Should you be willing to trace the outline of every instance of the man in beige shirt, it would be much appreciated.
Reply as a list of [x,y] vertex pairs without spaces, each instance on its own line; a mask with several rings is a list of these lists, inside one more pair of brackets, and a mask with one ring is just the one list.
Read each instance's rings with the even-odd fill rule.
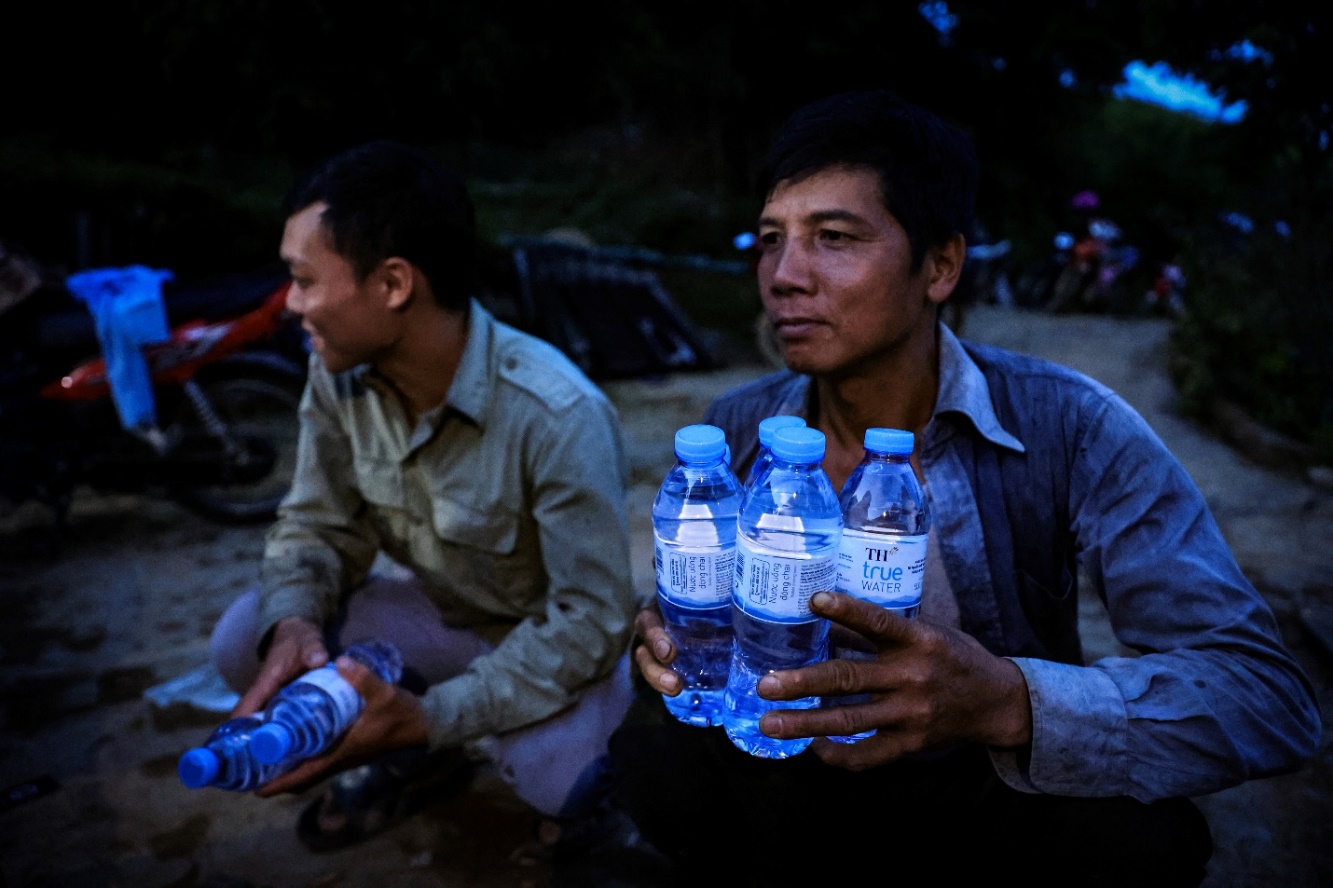
[[213,637],[214,660],[230,684],[243,694],[234,714],[258,712],[281,687],[352,643],[372,637],[394,642],[404,655],[404,681],[392,687],[346,657],[337,666],[367,701],[364,711],[339,743],[259,789],[260,796],[303,790],[337,773],[326,793],[303,814],[298,834],[316,851],[342,847],[401,814],[404,787],[447,763],[489,757],[519,795],[549,819],[575,817],[590,803],[610,734],[631,702],[627,650],[635,608],[624,501],[628,472],[618,418],[605,396],[554,347],[495,320],[472,297],[473,212],[463,184],[424,153],[396,143],[376,141],[332,158],[294,191],[280,251],[293,276],[288,306],[301,316],[314,352],[301,412],[301,440],[294,484],[267,539],[259,590],[241,597],[220,620]]

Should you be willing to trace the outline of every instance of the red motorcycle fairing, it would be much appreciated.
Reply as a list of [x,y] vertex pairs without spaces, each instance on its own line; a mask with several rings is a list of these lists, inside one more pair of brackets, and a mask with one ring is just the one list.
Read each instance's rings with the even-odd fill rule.
[[[196,320],[174,327],[167,342],[145,347],[144,352],[154,385],[182,383],[194,377],[202,367],[231,356],[251,343],[268,338],[277,332],[286,314],[286,298],[291,285],[289,281],[279,285],[261,306],[239,317],[212,323]],[[110,390],[105,359],[100,356],[89,360],[71,370],[61,378],[41,388],[41,397],[64,401],[89,401],[109,396]]]

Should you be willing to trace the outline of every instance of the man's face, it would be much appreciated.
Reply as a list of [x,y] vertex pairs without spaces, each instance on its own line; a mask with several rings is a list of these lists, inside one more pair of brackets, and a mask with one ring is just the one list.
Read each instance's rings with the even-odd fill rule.
[[757,273],[766,318],[774,324],[786,366],[793,370],[814,375],[839,376],[858,371],[876,358],[889,356],[928,324],[933,324],[935,313],[927,294],[929,261],[915,275],[911,271],[911,251],[906,231],[881,203],[878,175],[866,169],[837,167],[822,170],[800,181],[783,180],[770,194],[759,220],[761,255]]
[[318,202],[292,215],[286,222],[280,252],[291,273],[292,285],[287,298],[287,307],[302,317],[302,326],[310,335],[312,348],[331,372],[337,373],[377,359],[391,346],[397,335],[396,314],[378,297],[377,276],[374,272],[364,281],[359,281],[351,262],[334,251],[331,236],[320,217],[327,204]]

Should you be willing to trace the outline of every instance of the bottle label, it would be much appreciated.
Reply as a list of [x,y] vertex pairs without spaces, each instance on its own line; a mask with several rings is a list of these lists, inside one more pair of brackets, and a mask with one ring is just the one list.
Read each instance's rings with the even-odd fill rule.
[[831,554],[825,557],[797,558],[758,546],[742,535],[738,535],[736,553],[736,582],[732,599],[743,612],[761,619],[780,622],[806,622],[814,618],[808,601],[816,591],[833,589],[836,578],[835,556]]
[[302,676],[300,681],[324,690],[333,702],[338,724],[347,725],[358,716],[362,707],[362,701],[355,689],[339,674],[335,666],[331,663],[326,666],[311,671]]
[[659,590],[672,600],[683,605],[698,608],[715,607],[725,604],[730,598],[734,572],[735,550],[730,547],[696,547],[665,544],[660,537],[655,537],[655,564],[656,580]]
[[927,545],[927,534],[906,535],[889,532],[883,533],[844,528],[840,542],[837,562],[838,590],[883,606],[901,608],[919,603],[922,595]]

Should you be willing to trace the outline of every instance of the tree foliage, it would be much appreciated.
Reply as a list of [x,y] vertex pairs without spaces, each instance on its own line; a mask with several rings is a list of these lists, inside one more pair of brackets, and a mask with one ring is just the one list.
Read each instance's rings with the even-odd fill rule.
[[[1205,256],[1220,243],[1208,233],[1219,212],[1237,209],[1269,227],[1279,219],[1291,229],[1269,292],[1281,304],[1328,298],[1333,64],[1326,8],[1272,0],[1169,0],[1132,4],[1095,0],[956,0],[950,3],[848,1],[832,9],[793,0],[636,4],[618,0],[577,0],[561,4],[384,0],[373,5],[307,0],[113,0],[92,6],[58,1],[7,9],[6,34],[26,51],[0,55],[0,74],[9,87],[0,132],[0,234],[66,265],[150,262],[188,271],[221,271],[271,258],[279,193],[298,169],[320,156],[368,138],[388,136],[429,145],[476,183],[485,231],[564,222],[665,251],[726,250],[727,232],[749,222],[754,164],[775,128],[798,104],[836,90],[883,86],[933,108],[972,134],[984,166],[979,215],[988,228],[1031,254],[1044,250],[1074,190],[1097,189],[1129,234],[1156,254]],[[1133,59],[1162,61],[1215,85],[1248,108],[1241,124],[1216,126],[1114,98],[1112,88]],[[1224,261],[1197,262],[1189,287],[1205,301],[1256,277],[1219,278]]]

